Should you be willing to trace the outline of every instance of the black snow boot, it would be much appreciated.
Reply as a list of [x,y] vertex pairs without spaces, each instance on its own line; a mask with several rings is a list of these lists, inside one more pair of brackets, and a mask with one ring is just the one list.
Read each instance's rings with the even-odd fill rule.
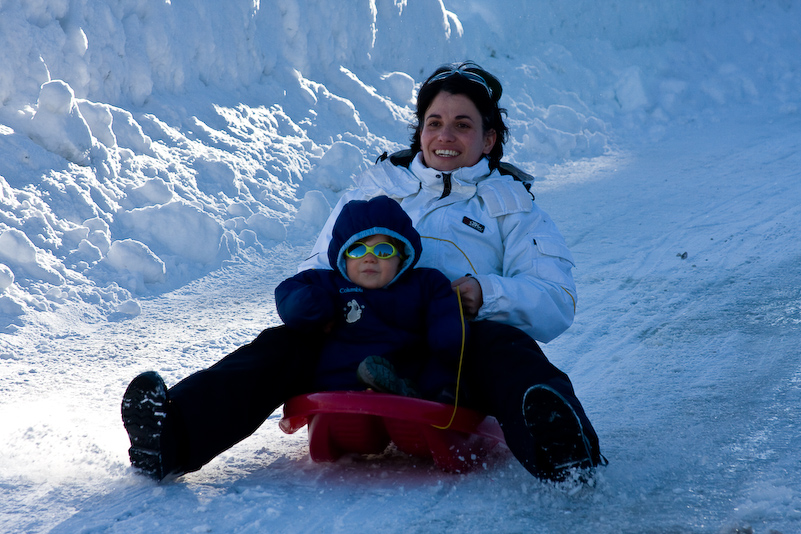
[[593,450],[584,432],[581,422],[573,408],[560,393],[546,385],[537,385],[528,389],[524,396],[523,409],[524,420],[536,443],[535,460],[539,478],[555,481],[565,480],[571,473],[579,471],[590,474],[597,465],[605,465],[605,461],[599,452]]
[[167,414],[168,398],[167,389],[161,377],[153,370],[138,375],[129,385],[123,397],[121,408],[122,419],[131,443],[129,454],[131,464],[144,474],[159,481],[174,472],[173,461],[164,454],[164,440],[167,427]]
[[398,376],[395,368],[390,361],[385,358],[378,356],[370,356],[361,362],[357,369],[357,378],[366,386],[376,391],[384,393],[390,393],[410,397],[420,398],[420,394],[408,380],[402,379]]

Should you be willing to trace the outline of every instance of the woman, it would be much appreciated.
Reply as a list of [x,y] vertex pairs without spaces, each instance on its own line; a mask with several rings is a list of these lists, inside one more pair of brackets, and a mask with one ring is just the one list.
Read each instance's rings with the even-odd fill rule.
[[[344,195],[331,214],[309,258],[299,268],[331,268],[325,257],[334,221],[347,201],[386,195],[400,202],[424,240],[419,266],[441,269],[461,294],[465,312],[474,320],[464,361],[460,403],[497,417],[513,455],[534,475],[544,479],[563,479],[573,468],[590,469],[605,462],[600,453],[597,436],[574,392],[568,377],[548,361],[535,341],[547,342],[562,333],[574,321],[576,291],[571,272],[572,256],[551,219],[535,205],[517,170],[500,162],[508,132],[498,103],[503,89],[496,78],[471,62],[438,68],[422,85],[417,98],[417,122],[410,150],[388,157],[356,179],[357,188]],[[168,391],[156,373],[145,373],[132,382],[123,401],[123,418],[132,441],[131,463],[156,478],[196,470],[224,450],[251,434],[275,409],[292,396],[316,389],[308,369],[319,351],[319,342],[283,327],[270,329],[210,368],[191,375]]]

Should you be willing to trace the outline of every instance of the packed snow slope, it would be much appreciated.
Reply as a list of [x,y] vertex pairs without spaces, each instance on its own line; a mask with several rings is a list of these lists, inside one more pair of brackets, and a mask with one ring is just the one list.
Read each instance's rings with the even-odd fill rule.
[[[801,532],[801,361],[801,248],[798,244],[801,208],[801,6],[788,0],[571,2],[448,0],[414,1],[228,0],[0,0],[0,532],[589,532],[668,533]],[[274,416],[256,433],[199,472],[161,486],[134,474],[127,462],[127,439],[119,419],[119,400],[129,380],[144,369],[157,369],[170,384],[214,361],[278,321],[271,295],[276,284],[295,270],[337,198],[380,153],[407,146],[416,86],[441,62],[475,60],[500,77],[512,135],[506,158],[536,175],[536,200],[558,223],[576,257],[579,312],[574,326],[544,350],[572,378],[611,462],[591,487],[545,485],[530,476],[502,449],[476,472],[451,476],[392,450],[368,461],[353,457],[328,466],[309,462],[303,434],[283,436]]]

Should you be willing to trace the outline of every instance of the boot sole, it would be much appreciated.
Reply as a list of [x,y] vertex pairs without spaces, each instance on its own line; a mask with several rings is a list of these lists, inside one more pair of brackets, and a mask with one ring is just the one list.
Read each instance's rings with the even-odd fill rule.
[[167,392],[165,384],[157,373],[150,371],[137,376],[129,385],[123,397],[121,408],[121,413],[124,426],[129,436],[131,444],[129,455],[132,465],[146,474],[158,480],[164,479],[163,464],[161,453],[161,438],[166,418]]
[[545,478],[556,480],[563,480],[571,469],[591,469],[595,467],[590,448],[584,433],[582,425],[575,411],[563,396],[551,387],[543,385],[530,387],[524,396],[523,415],[527,427],[536,440],[538,435],[556,437],[557,441],[548,444],[548,446],[540,445],[541,455],[548,459],[549,465],[543,466],[542,473]]

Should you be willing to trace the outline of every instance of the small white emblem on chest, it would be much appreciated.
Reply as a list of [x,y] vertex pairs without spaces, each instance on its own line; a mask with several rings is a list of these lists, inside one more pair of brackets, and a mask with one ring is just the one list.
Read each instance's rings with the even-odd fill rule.
[[347,303],[347,307],[345,308],[346,314],[346,323],[353,323],[359,320],[362,315],[362,311],[363,307],[354,299]]

